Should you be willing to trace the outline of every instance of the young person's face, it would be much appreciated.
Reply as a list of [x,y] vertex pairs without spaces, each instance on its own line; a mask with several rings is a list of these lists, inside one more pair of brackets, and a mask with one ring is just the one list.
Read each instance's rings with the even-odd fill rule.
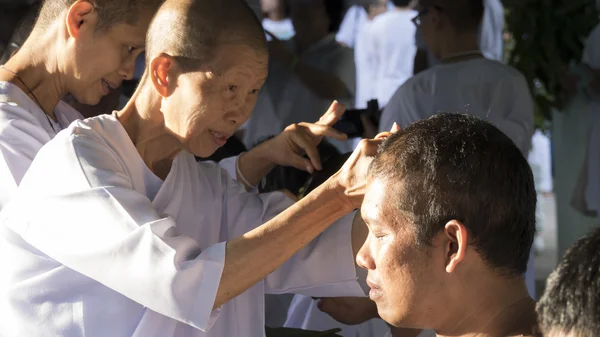
[[98,104],[102,98],[110,93],[112,89],[118,88],[123,80],[131,79],[135,70],[136,59],[144,49],[146,33],[153,14],[150,10],[141,14],[135,26],[123,23],[114,25],[103,31],[96,31],[97,17],[93,8],[89,3],[81,1],[74,4],[67,14],[68,29],[72,32],[69,41],[69,53],[72,57],[69,67],[70,78],[66,80],[68,92],[72,94],[80,103],[91,105]]
[[443,283],[443,277],[439,275],[444,266],[443,255],[437,254],[434,247],[416,247],[415,224],[399,212],[394,202],[398,197],[385,186],[390,184],[384,180],[376,178],[369,178],[364,200],[361,209],[361,214],[369,229],[369,234],[357,257],[357,263],[368,271],[367,281],[371,289],[369,296],[377,305],[378,311],[382,319],[395,326],[418,328],[428,327],[428,319],[435,315],[434,306]]
[[[232,136],[237,129],[247,121],[255,105],[260,90],[267,76],[268,58],[267,53],[258,53],[249,47],[241,45],[229,45],[218,50],[211,65],[194,72],[183,72],[175,66],[169,79],[171,92],[165,91],[162,95],[161,111],[164,116],[164,122],[167,129],[178,138],[184,148],[199,157],[207,157],[213,154],[217,149],[225,144],[228,138]],[[151,67],[152,71],[156,70],[156,78],[164,77],[162,67],[153,60]],[[155,83],[155,88],[161,87],[159,83]]]

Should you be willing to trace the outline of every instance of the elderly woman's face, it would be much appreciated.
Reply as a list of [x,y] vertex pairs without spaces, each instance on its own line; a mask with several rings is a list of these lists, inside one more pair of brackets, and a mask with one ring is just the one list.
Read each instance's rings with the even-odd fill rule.
[[233,135],[236,130],[248,120],[256,102],[258,94],[266,78],[268,69],[268,57],[266,53],[258,53],[249,47],[240,45],[230,45],[217,52],[213,65],[208,69],[202,69],[198,72],[186,73],[179,76],[176,89],[162,108],[167,128],[172,132],[182,141],[184,148],[199,157],[208,157],[226,143],[227,139]]

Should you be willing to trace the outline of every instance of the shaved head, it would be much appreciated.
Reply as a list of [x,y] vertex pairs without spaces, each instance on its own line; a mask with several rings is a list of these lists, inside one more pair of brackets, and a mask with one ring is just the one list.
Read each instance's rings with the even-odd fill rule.
[[418,5],[420,11],[428,9],[430,7],[435,7],[445,14],[454,28],[459,31],[464,31],[477,30],[481,22],[483,16],[484,10],[483,0],[419,0]]
[[146,49],[147,60],[151,60],[160,54],[165,53],[177,58],[183,68],[197,67],[211,62],[221,47],[228,45],[243,45],[261,53],[267,53],[266,41],[262,25],[252,10],[244,0],[167,0],[160,9],[152,22],[148,33]]
[[79,1],[86,1],[92,4],[96,8],[98,19],[96,30],[103,31],[115,25],[124,23],[134,25],[140,17],[140,13],[144,11],[150,11],[154,12],[164,0],[44,0],[40,12],[38,20],[34,29],[45,29],[61,18],[62,15],[75,3]]

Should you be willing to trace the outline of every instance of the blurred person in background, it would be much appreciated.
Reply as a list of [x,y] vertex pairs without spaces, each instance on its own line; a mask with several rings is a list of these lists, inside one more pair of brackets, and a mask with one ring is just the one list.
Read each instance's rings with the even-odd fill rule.
[[[484,13],[480,24],[478,28],[478,38],[479,48],[485,57],[492,60],[496,60],[502,62],[503,58],[504,45],[503,41],[504,25],[504,8],[500,0],[484,0]],[[415,36],[417,47],[417,51],[415,55],[414,66],[414,75],[438,63],[439,59],[429,50],[427,45],[424,40],[422,31],[418,27]]]
[[289,17],[289,7],[286,0],[260,0],[262,12],[264,18],[262,20],[263,28],[274,35],[280,40],[288,40],[294,36],[295,32],[291,19]]

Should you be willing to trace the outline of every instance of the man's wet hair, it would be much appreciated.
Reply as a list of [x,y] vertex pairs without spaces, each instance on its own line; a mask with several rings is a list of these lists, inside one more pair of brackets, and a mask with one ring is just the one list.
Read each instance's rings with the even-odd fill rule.
[[460,114],[443,113],[415,123],[385,140],[369,169],[369,176],[376,179],[383,179],[392,196],[391,200],[398,212],[413,223],[416,242],[421,248],[430,245],[434,237],[443,230],[447,221],[456,220],[464,224],[469,232],[472,244],[489,266],[504,276],[510,277],[525,273],[535,230],[536,195],[532,172],[527,161],[513,142],[494,126],[478,118]]
[[39,17],[35,29],[44,30],[60,19],[63,14],[77,1],[86,1],[92,4],[97,12],[98,22],[97,20],[96,30],[102,32],[115,25],[120,24],[128,24],[132,25],[136,24],[140,17],[140,13],[147,11],[155,12],[164,0],[44,0],[40,10]]
[[548,278],[545,291],[537,305],[538,322],[540,330],[547,336],[551,333],[561,333],[566,336],[597,336],[600,332],[600,229],[595,229],[589,234],[578,240],[568,249],[560,263]]
[[483,17],[484,11],[484,7],[483,0],[419,0],[417,8],[421,11],[427,10],[433,6],[447,16],[454,28],[459,31],[474,31],[478,29]]

